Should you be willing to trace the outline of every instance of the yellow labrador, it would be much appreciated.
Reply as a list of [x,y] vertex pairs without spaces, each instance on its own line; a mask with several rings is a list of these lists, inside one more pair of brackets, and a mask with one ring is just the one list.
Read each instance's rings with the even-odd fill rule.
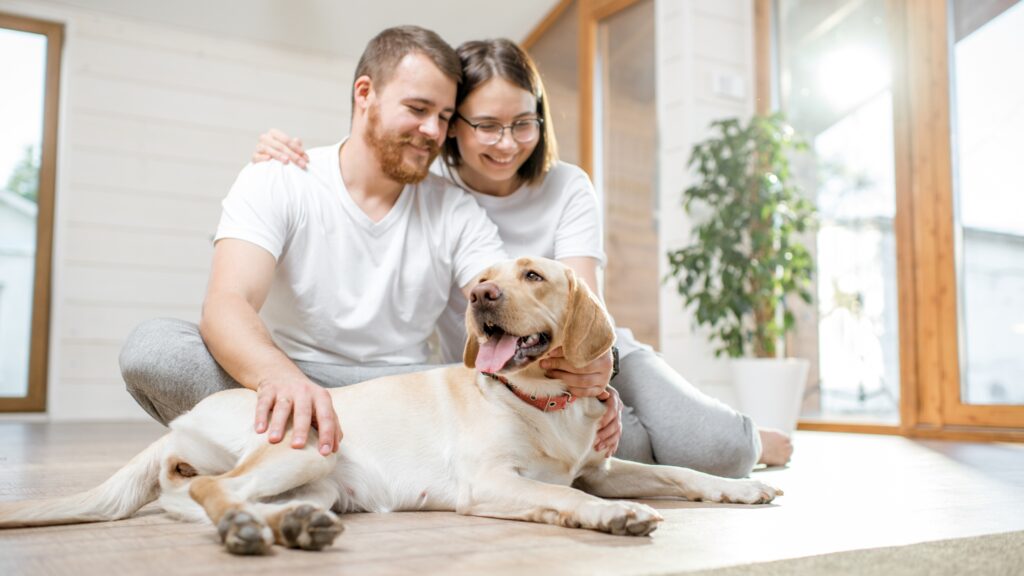
[[533,521],[638,536],[650,534],[663,518],[651,507],[635,502],[602,498],[676,497],[717,502],[767,503],[782,492],[758,481],[724,479],[677,467],[647,465],[606,457],[592,449],[603,405],[594,398],[571,398],[560,381],[547,379],[537,361],[560,345],[567,359],[580,367],[603,355],[613,343],[613,331],[603,306],[568,268],[551,260],[522,258],[493,266],[475,282],[467,315],[468,338],[463,365],[414,374],[394,376],[330,391],[346,435],[337,455],[320,456],[314,433],[304,449],[292,449],[287,441],[272,445],[251,426],[257,394],[244,388],[214,394],[171,423],[171,431],[146,449],[102,485],[83,494],[41,501],[0,504],[0,528],[121,519],[157,498],[166,511],[182,519],[212,520],[230,553],[266,554],[273,544],[316,551],[330,544],[343,529],[335,513],[368,511],[452,510],[464,514]]

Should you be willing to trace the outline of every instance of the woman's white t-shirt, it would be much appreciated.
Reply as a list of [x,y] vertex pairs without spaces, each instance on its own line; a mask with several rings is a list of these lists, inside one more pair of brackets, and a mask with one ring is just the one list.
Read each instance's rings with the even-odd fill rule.
[[[500,197],[483,194],[470,189],[455,172],[439,161],[431,168],[471,194],[497,226],[509,257],[538,256],[558,260],[575,257],[595,258],[600,266],[605,266],[606,258],[603,248],[603,231],[601,210],[594,187],[586,173],[575,165],[558,162],[538,184],[523,186],[508,196]],[[452,286],[447,309],[438,320],[439,350],[442,362],[461,362],[466,335],[464,321],[467,302],[459,286]],[[644,345],[636,342],[629,330],[617,329],[617,345],[622,356]]]

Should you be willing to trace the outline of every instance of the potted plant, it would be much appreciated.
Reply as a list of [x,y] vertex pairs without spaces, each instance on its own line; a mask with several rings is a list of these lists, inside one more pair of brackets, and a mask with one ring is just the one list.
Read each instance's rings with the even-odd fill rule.
[[813,224],[814,208],[794,184],[790,170],[789,155],[808,148],[779,114],[754,117],[746,124],[735,118],[712,122],[712,136],[693,147],[688,167],[697,171],[696,182],[684,191],[684,210],[700,222],[695,228],[693,245],[668,252],[669,280],[674,282],[688,309],[694,308],[697,325],[709,328],[716,355],[732,357],[732,372],[740,410],[752,416],[759,426],[792,431],[799,413],[809,364],[806,360],[784,359],[784,336],[794,328],[794,317],[786,302],[793,296],[811,303],[812,256],[798,237]]

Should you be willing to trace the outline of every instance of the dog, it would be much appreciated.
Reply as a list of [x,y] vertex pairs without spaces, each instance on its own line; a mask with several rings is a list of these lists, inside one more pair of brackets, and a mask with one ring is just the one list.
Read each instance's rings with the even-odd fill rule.
[[0,503],[0,528],[117,520],[128,517],[157,498],[165,511],[183,520],[212,521],[229,553],[267,554],[274,545],[321,551],[343,531],[339,513],[430,510],[545,523],[633,536],[649,536],[663,519],[652,507],[623,498],[677,497],[691,500],[755,504],[771,502],[782,491],[755,480],[721,478],[679,467],[643,464],[608,457],[592,449],[605,406],[595,398],[573,398],[561,381],[547,378],[538,362],[558,346],[573,365],[584,366],[607,353],[614,340],[612,324],[602,304],[568,267],[549,259],[521,258],[492,266],[473,282],[466,319],[467,337],[463,365],[379,379],[329,391],[346,436],[336,454],[320,456],[315,432],[301,449],[292,448],[287,440],[274,445],[252,429],[257,394],[245,388],[214,393],[171,423],[169,431],[97,488],[78,495],[39,501]]

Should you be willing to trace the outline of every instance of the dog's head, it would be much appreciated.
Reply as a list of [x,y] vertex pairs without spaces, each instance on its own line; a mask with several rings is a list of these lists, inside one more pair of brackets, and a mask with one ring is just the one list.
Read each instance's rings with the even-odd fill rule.
[[467,340],[464,355],[465,366],[484,372],[510,374],[519,372],[533,365],[549,351],[561,346],[566,359],[575,366],[584,366],[604,354],[614,342],[614,334],[610,319],[602,304],[567,266],[552,260],[540,258],[521,258],[500,263],[487,270],[473,282],[466,318]]

